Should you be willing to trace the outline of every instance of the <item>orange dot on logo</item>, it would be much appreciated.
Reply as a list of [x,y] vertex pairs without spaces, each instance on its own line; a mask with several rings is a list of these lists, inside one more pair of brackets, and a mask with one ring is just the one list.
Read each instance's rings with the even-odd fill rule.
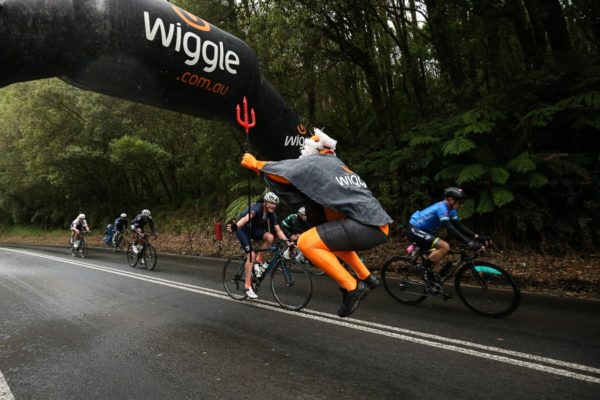
[[297,126],[297,130],[299,134],[304,135],[307,133],[305,126],[302,124],[298,124]]

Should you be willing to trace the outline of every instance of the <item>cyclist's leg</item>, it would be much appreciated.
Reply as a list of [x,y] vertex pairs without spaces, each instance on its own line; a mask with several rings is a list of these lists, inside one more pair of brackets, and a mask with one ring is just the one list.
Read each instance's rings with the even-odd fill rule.
[[[262,241],[260,245],[257,248],[257,250],[264,250],[268,248],[272,243],[274,239],[273,235],[261,228],[257,228],[252,230],[251,238],[257,241]],[[263,252],[259,252],[254,254],[253,260],[254,262],[263,263]]]
[[245,227],[236,229],[235,233],[237,237],[240,242],[242,248],[246,254],[245,269],[245,289],[251,289],[251,275],[253,262],[256,256],[254,252],[251,249],[251,241],[250,237],[249,232]]
[[440,239],[433,243],[433,247],[435,250],[430,254],[428,258],[433,264],[434,269],[439,272],[440,267],[442,258],[448,254],[450,250],[450,246],[448,242],[438,238],[435,239]]
[[353,269],[360,280],[366,280],[371,273],[364,264],[359,257],[356,252],[342,251],[337,251],[333,253],[341,259]]
[[315,265],[324,271],[338,283],[340,287],[348,291],[354,291],[357,287],[357,282],[341,264],[336,256],[328,247],[321,238],[315,226],[301,235],[298,240],[298,246],[306,258],[307,258]]

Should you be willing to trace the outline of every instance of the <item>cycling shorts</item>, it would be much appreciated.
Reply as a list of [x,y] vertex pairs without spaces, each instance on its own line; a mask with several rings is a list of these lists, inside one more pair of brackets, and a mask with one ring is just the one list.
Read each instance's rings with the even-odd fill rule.
[[317,226],[316,228],[320,238],[331,251],[361,251],[371,249],[387,241],[387,235],[377,226],[366,225],[349,218],[345,218],[328,222]]
[[246,253],[250,253],[251,243],[251,237],[255,240],[262,240],[264,235],[267,231],[262,228],[254,228],[252,231],[252,236],[250,233],[250,229],[244,226],[244,227],[236,229],[235,233],[238,238],[240,242],[242,247]]
[[415,227],[411,225],[406,235],[408,239],[416,243],[421,249],[425,251],[434,248],[441,239],[428,232]]

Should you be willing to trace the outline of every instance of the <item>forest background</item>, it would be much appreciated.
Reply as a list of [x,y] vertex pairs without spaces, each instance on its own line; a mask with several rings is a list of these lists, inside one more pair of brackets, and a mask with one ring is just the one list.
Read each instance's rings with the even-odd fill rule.
[[[552,255],[577,253],[597,256],[600,224],[600,2],[592,0],[198,0],[171,1],[246,41],[257,53],[265,75],[281,93],[293,110],[312,127],[321,127],[338,141],[338,156],[362,177],[394,220],[393,233],[399,239],[411,213],[441,199],[442,188],[451,185],[462,186],[470,197],[461,211],[463,221],[477,231],[493,235],[498,249],[522,249]],[[10,85],[0,90],[0,222],[5,232],[18,226],[65,230],[79,212],[85,212],[93,227],[101,229],[123,211],[133,216],[143,208],[151,209],[163,233],[212,235],[212,222],[226,220],[246,204],[248,174],[239,165],[243,135],[229,124],[200,119],[80,90],[55,79]],[[251,188],[257,199],[264,188],[256,177]]]

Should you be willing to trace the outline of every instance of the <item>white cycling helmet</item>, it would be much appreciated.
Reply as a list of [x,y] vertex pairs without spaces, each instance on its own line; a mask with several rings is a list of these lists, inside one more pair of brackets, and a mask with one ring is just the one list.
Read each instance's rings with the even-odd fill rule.
[[127,214],[125,213],[123,213],[119,216],[122,218],[126,218],[127,216]]
[[263,200],[266,202],[270,202],[275,204],[279,204],[279,199],[277,195],[272,192],[267,192],[264,196]]
[[84,219],[86,218],[85,214],[82,213],[78,215],[78,219]]
[[298,211],[299,214],[305,216],[306,214],[306,210],[304,206],[303,206],[299,208]]
[[141,214],[144,216],[151,216],[151,214],[150,210],[146,209],[142,210]]

